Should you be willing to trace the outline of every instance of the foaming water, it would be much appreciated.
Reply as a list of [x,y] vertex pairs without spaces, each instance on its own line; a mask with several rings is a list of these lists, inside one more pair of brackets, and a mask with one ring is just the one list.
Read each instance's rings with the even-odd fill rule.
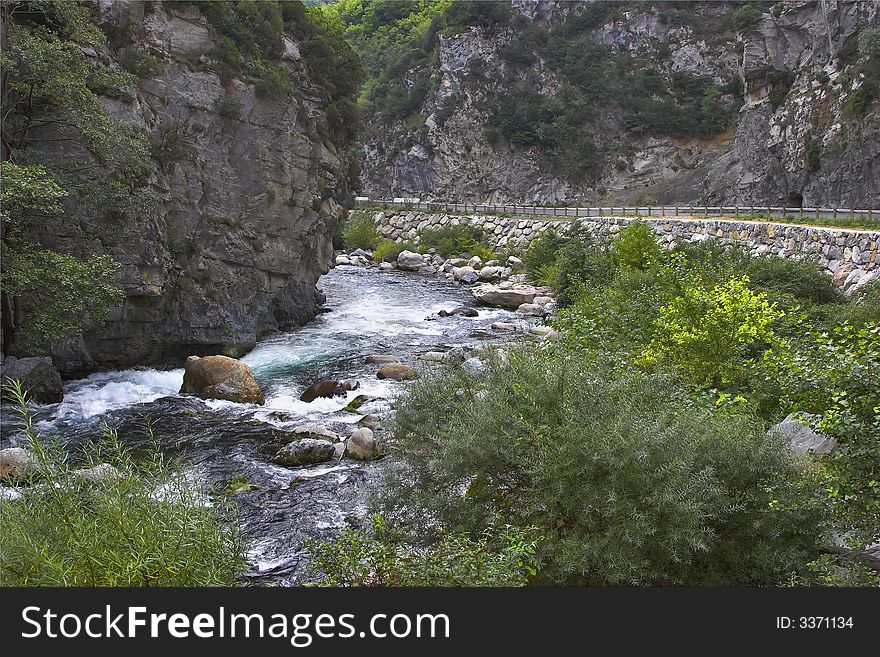
[[[468,289],[443,279],[402,272],[339,266],[319,281],[331,312],[320,315],[306,326],[266,337],[245,357],[267,399],[262,407],[179,395],[184,370],[137,369],[100,373],[66,384],[63,403],[36,407],[40,430],[71,444],[98,434],[98,420],[106,420],[133,449],[157,442],[166,452],[185,460],[188,474],[204,479],[207,485],[223,490],[234,477],[245,476],[256,488],[237,496],[240,525],[248,543],[249,579],[287,584],[305,582],[310,556],[303,546],[306,537],[330,537],[352,517],[366,515],[365,499],[391,458],[365,462],[346,459],[292,469],[273,463],[273,456],[295,426],[310,423],[321,424],[345,438],[362,415],[344,411],[345,406],[361,393],[378,399],[365,403],[358,411],[378,415],[383,423],[392,417],[394,396],[407,384],[377,378],[378,365],[365,363],[367,354],[392,354],[409,364],[418,365],[417,355],[430,350],[445,350],[456,345],[469,346],[493,337],[490,327],[494,321],[512,322],[526,329],[533,320],[505,310],[480,308],[478,318],[455,316],[428,321],[440,310],[475,304]],[[305,388],[322,379],[357,379],[360,387],[341,396],[304,403],[299,398]],[[3,409],[3,439],[15,444],[20,424]],[[0,488],[0,496],[15,496],[18,491]],[[494,338],[511,339],[510,333]]]
[[93,374],[81,380],[70,382],[65,386],[64,397],[56,412],[56,418],[67,420],[86,420],[112,411],[150,402],[162,397],[178,394],[183,380],[183,369],[165,371],[146,369],[142,370],[126,370]]

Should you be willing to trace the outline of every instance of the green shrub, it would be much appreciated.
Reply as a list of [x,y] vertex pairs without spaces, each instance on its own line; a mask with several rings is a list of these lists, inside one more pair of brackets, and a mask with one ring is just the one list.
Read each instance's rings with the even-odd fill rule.
[[618,370],[612,365],[553,350],[511,352],[506,362],[492,367],[479,379],[453,367],[434,377],[422,377],[400,397],[393,435],[405,464],[390,473],[379,502],[390,520],[417,533],[450,526],[478,537],[493,517],[518,528],[535,527],[542,536],[537,555],[543,563],[538,583],[576,585],[736,584],[741,585],[780,584],[814,557],[823,522],[822,508],[806,499],[797,484],[805,473],[780,443],[766,438],[763,425],[750,416],[702,410],[665,379]]
[[389,240],[383,240],[373,251],[372,258],[378,262],[395,262],[402,251],[406,250],[415,251],[416,247],[411,242],[396,242]]
[[739,31],[744,31],[756,24],[760,20],[763,13],[762,8],[753,4],[745,4],[736,11],[733,15],[733,23]]
[[466,223],[455,225],[448,225],[443,227],[423,230],[419,234],[419,240],[420,250],[425,251],[433,247],[443,258],[456,257],[466,253],[472,256],[476,255],[485,260],[491,259],[494,255],[493,251],[486,243],[483,231],[479,228]]
[[486,528],[475,540],[462,533],[445,533],[429,546],[418,548],[395,543],[389,535],[384,518],[378,514],[373,517],[372,535],[361,529],[348,529],[333,541],[308,541],[305,546],[314,555],[310,565],[312,574],[321,584],[337,586],[522,586],[537,573],[540,564],[536,556],[537,543],[532,530],[521,530],[510,526]]
[[349,216],[343,227],[343,240],[346,248],[351,250],[359,248],[367,250],[372,250],[379,245],[381,238],[374,224],[372,217],[370,213],[357,212],[352,212]]
[[786,259],[770,256],[752,258],[744,269],[753,287],[757,286],[770,295],[779,292],[790,294],[800,301],[815,304],[831,303],[843,301],[843,296],[839,289],[833,284],[832,279],[821,265],[815,262],[793,259]]
[[763,352],[775,339],[772,324],[783,314],[761,293],[752,292],[748,287],[749,278],[742,277],[711,288],[693,286],[685,288],[680,296],[661,309],[652,341],[644,355],[644,363],[670,368],[684,377],[688,382],[718,388],[740,380],[750,358],[760,357]]
[[0,586],[228,586],[234,584],[244,565],[241,538],[236,527],[205,502],[200,489],[179,468],[167,462],[157,450],[136,459],[121,444],[114,430],[105,426],[105,440],[84,447],[80,467],[91,467],[107,462],[117,472],[93,483],[83,480],[69,457],[41,440],[35,431],[19,384],[12,389],[21,404],[29,446],[36,457],[39,479],[23,489],[21,499],[0,502]]
[[659,261],[662,253],[654,230],[648,225],[642,222],[637,222],[628,225],[620,230],[619,234],[612,239],[612,249],[617,265],[625,268],[646,269]]
[[560,233],[553,228],[547,228],[532,240],[527,250],[523,256],[523,260],[529,279],[538,283],[551,285],[555,283],[555,275],[551,275],[547,272],[556,265],[560,249],[567,243],[569,238],[565,235]]
[[161,73],[164,67],[161,60],[150,54],[128,46],[117,58],[118,64],[125,70],[139,78],[147,78],[154,77]]

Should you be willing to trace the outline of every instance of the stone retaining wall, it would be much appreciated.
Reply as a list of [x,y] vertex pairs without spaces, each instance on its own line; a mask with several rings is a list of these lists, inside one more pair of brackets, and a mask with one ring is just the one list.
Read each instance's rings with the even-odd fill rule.
[[[880,231],[843,229],[775,223],[711,219],[707,220],[660,218],[603,217],[580,220],[582,225],[599,233],[615,233],[629,223],[641,221],[654,227],[662,243],[716,239],[724,243],[734,243],[749,249],[753,255],[771,254],[780,257],[817,257],[821,264],[833,273],[840,284],[849,288],[870,272],[869,279],[880,277]],[[562,232],[570,228],[573,221],[486,215],[457,215],[404,211],[383,211],[373,213],[373,219],[379,233],[386,239],[417,242],[421,230],[465,223],[482,228],[490,245],[497,250],[509,248],[526,248],[532,239],[550,226]]]

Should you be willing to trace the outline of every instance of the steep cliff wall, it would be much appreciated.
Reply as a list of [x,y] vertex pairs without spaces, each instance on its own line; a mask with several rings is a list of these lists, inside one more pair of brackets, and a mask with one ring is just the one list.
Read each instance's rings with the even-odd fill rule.
[[[111,34],[122,31],[125,47],[90,53],[111,68],[124,56],[145,52],[158,60],[159,67],[140,77],[136,87],[103,99],[110,116],[148,131],[154,160],[148,186],[154,201],[137,220],[119,221],[98,214],[91,225],[65,228],[44,238],[51,246],[70,253],[108,254],[122,265],[118,278],[125,298],[104,321],[93,322],[87,331],[57,346],[52,356],[65,373],[76,374],[100,368],[150,364],[180,364],[188,354],[243,354],[263,333],[312,319],[322,299],[315,282],[329,268],[332,251],[331,237],[342,212],[336,201],[346,194],[347,158],[328,138],[323,92],[311,81],[297,42],[286,34],[277,66],[290,78],[289,90],[272,95],[260,94],[246,76],[225,70],[221,76],[215,64],[224,45],[199,7],[155,2],[103,2],[99,21]],[[49,157],[65,157],[63,144],[47,142],[40,147]]]
[[[437,33],[434,57],[404,71],[404,85],[414,89],[428,68],[429,89],[415,116],[391,120],[379,112],[367,117],[364,180],[365,193],[373,198],[405,197],[482,202],[586,202],[594,204],[660,202],[794,204],[854,207],[880,207],[880,135],[874,77],[878,63],[858,54],[858,33],[880,27],[880,4],[848,0],[794,0],[776,5],[731,3],[608,3],[608,7],[534,0],[518,0],[508,20],[494,26],[472,25]],[[513,125],[535,118],[536,134],[497,133],[499,108],[513,117]],[[684,125],[675,105],[691,114],[704,113],[702,124]],[[518,103],[538,108],[532,115],[514,106]],[[585,117],[570,111],[580,101]],[[580,153],[571,146],[584,143]],[[630,98],[636,86],[641,95]]]

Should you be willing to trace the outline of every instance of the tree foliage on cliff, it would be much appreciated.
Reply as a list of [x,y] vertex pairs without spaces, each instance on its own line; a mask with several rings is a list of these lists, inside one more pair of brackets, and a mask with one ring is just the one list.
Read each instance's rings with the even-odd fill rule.
[[[81,329],[89,320],[99,320],[119,293],[110,281],[117,267],[107,256],[82,257],[101,248],[83,234],[81,227],[94,225],[97,216],[120,220],[143,219],[152,206],[152,195],[144,189],[151,165],[145,131],[116,121],[107,114],[99,95],[128,98],[134,77],[94,56],[106,39],[95,23],[92,6],[73,2],[36,1],[3,3],[3,20],[6,31],[2,59],[4,72],[2,93],[4,110],[2,125],[3,177],[2,240],[4,255],[2,294],[4,352],[16,349],[33,352],[46,349],[54,340]],[[43,246],[55,231],[76,234],[70,255]],[[50,156],[51,150],[64,156]]]

